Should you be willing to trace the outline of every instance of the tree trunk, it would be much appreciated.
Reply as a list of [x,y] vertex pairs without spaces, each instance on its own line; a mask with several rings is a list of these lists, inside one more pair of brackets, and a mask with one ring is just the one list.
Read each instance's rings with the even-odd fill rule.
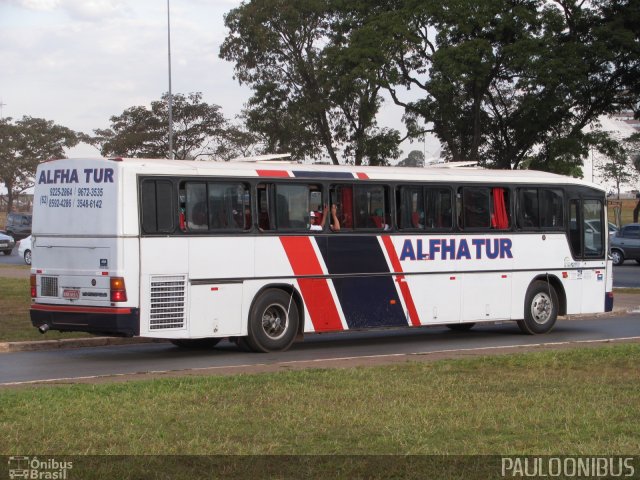
[[7,213],[11,213],[14,199],[13,184],[12,182],[6,182],[5,180],[5,186],[7,190]]

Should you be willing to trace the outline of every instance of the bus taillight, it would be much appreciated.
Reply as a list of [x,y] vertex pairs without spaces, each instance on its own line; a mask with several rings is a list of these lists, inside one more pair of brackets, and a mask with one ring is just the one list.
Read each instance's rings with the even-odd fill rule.
[[37,285],[36,276],[37,275],[34,274],[30,275],[30,284],[31,298],[36,298],[37,296]]
[[111,302],[123,302],[127,301],[127,297],[124,279],[123,277],[110,277],[110,296]]

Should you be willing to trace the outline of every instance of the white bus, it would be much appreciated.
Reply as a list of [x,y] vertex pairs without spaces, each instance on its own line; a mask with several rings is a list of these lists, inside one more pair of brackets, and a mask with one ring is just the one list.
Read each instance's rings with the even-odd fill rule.
[[31,292],[31,322],[43,332],[49,330],[90,332],[95,334],[163,338],[183,347],[212,345],[227,337],[245,348],[261,352],[283,350],[304,333],[376,328],[445,325],[456,331],[470,329],[475,323],[514,320],[528,335],[551,331],[558,315],[596,313],[612,310],[612,270],[608,255],[607,221],[605,190],[575,179],[536,171],[501,171],[470,168],[426,169],[259,163],[227,163],[134,159],[64,159],[42,163],[37,170],[34,204]]

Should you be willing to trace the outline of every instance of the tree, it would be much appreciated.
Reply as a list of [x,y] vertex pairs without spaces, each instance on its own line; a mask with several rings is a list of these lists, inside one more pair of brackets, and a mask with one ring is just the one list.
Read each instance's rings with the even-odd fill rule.
[[619,198],[621,185],[627,183],[638,176],[638,172],[635,167],[635,134],[619,142],[605,135],[603,132],[596,131],[592,133],[594,137],[602,137],[594,144],[598,151],[606,157],[608,161],[598,167],[603,179],[614,181],[616,185],[617,197]]
[[614,181],[616,186],[617,198],[620,199],[620,186],[628,182],[634,178],[634,174],[629,171],[629,158],[623,151],[608,159],[611,160],[598,167],[599,168],[601,175],[604,180],[610,180]]
[[38,164],[49,158],[65,158],[65,149],[73,147],[79,143],[78,135],[74,131],[45,119],[25,116],[20,120],[13,122],[11,118],[0,119],[0,180],[4,183],[8,193],[7,212],[11,212],[15,195],[23,192],[34,185],[34,177]]
[[[227,159],[233,157],[237,152],[246,150],[247,146],[240,143],[252,140],[246,135],[241,141],[239,129],[230,125],[224,117],[219,106],[203,102],[201,92],[173,95],[173,151],[175,159],[192,159],[201,156],[213,156]],[[136,106],[126,109],[121,115],[111,117],[111,127],[107,129],[97,129],[93,137],[87,137],[87,141],[99,147],[103,156],[144,157],[167,158],[169,150],[168,127],[168,93],[164,93],[160,101],[152,101],[150,109],[144,106]]]
[[424,153],[419,150],[412,150],[407,157],[400,161],[396,166],[409,167],[424,167],[425,161]]
[[358,165],[366,161],[371,164],[385,164],[388,158],[395,158],[398,154],[399,133],[395,130],[378,128],[375,118],[381,102],[379,82],[375,76],[353,64],[346,49],[349,33],[353,27],[340,0],[252,0],[229,12],[225,17],[225,23],[230,32],[220,48],[220,57],[235,63],[235,76],[241,83],[250,85],[255,91],[245,110],[248,128],[266,140],[266,145],[276,150],[288,150],[297,158],[326,154],[334,164],[340,163],[339,150],[342,145],[346,160]]
[[[357,60],[365,68],[379,72],[382,83],[397,104],[405,108],[405,120],[411,136],[418,138],[428,131],[434,132],[444,145],[443,151],[450,160],[471,160],[490,167],[518,168],[524,165],[579,176],[582,159],[597,139],[582,130],[603,115],[634,103],[628,87],[638,75],[637,23],[620,21],[619,16],[626,14],[637,17],[638,2],[623,0],[605,0],[601,2],[586,2],[579,0],[503,0],[439,2],[416,0],[400,0],[384,3],[368,11],[355,5],[355,14],[365,15],[360,30],[351,34],[351,49],[367,52]],[[398,87],[417,90],[422,98],[408,100]]]

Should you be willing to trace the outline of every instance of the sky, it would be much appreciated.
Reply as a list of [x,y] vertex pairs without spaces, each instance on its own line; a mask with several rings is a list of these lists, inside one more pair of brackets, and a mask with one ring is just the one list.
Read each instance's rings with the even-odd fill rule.
[[[0,0],[0,90],[1,116],[18,119],[25,115],[44,118],[77,131],[89,133],[96,129],[109,127],[109,118],[136,104],[148,106],[168,90],[167,6],[166,0]],[[219,48],[227,33],[223,20],[224,14],[240,4],[239,0],[170,0],[172,93],[202,92],[204,101],[220,105],[225,116],[231,119],[240,113],[251,92],[248,87],[240,85],[233,77],[233,65],[217,57]],[[403,135],[402,110],[386,100],[378,119],[380,126],[397,128]],[[433,139],[427,139],[426,143],[403,143],[404,156],[412,149],[425,150],[427,157],[438,156],[440,143]],[[99,150],[87,145],[82,145],[69,151],[68,156],[99,156]]]

